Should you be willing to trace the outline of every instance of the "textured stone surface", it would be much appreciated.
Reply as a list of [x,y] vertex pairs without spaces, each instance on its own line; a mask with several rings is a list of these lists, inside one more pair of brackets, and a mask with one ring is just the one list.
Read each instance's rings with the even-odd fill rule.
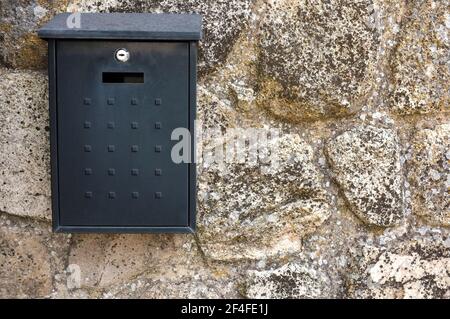
[[289,263],[279,268],[270,270],[260,271],[252,271],[250,272],[244,285],[244,295],[249,298],[273,298],[277,299],[288,298],[325,298],[329,297],[330,289],[330,284],[328,276],[318,270],[301,263]]
[[1,180],[0,191],[0,210],[13,214],[36,217],[42,219],[50,219],[50,207],[49,163],[47,82],[45,74],[37,72],[10,71],[6,69],[0,69],[0,124],[1,128],[0,135],[1,142],[0,147],[1,158],[0,163]]
[[447,239],[437,235],[435,237],[415,238],[409,241],[398,242],[390,247],[377,247],[365,244],[359,253],[355,255],[353,267],[348,273],[349,281],[349,296],[355,298],[435,298],[450,297],[450,249]]
[[246,258],[255,259],[272,255],[292,253],[301,250],[301,237],[312,232],[326,220],[331,213],[330,199],[323,187],[323,176],[313,163],[313,149],[296,134],[288,134],[272,141],[278,145],[277,152],[280,165],[276,167],[268,166],[266,170],[246,164],[230,164],[220,172],[215,165],[204,171],[199,180],[199,209],[198,234],[204,254],[214,259],[229,260]]
[[409,177],[412,186],[413,200],[413,210],[417,215],[425,217],[429,222],[439,225],[450,226],[450,198],[449,194],[450,190],[450,124],[446,123],[429,129],[421,129],[415,135],[412,146],[411,161],[409,173]]
[[114,287],[102,296],[106,298],[152,298],[182,298],[186,299],[203,298],[214,298],[218,299],[229,298],[238,298],[239,296],[235,283],[222,277],[204,273],[197,270],[194,276],[190,276],[185,278],[175,279],[151,279],[141,278],[121,286]]
[[399,42],[395,49],[391,62],[393,84],[392,88],[391,99],[392,108],[401,114],[424,113],[442,110],[449,111],[449,102],[450,90],[449,86],[450,78],[449,52],[450,47],[449,36],[450,22],[448,10],[448,1],[436,1],[422,0],[409,2],[402,23],[402,29]]
[[[177,276],[187,272],[192,265],[203,264],[191,235],[167,235],[127,234],[121,235],[87,234],[75,236],[69,259],[69,264],[78,266],[81,272],[81,287],[105,287],[115,284],[120,284],[144,273],[157,273],[166,277]],[[182,265],[182,269],[178,269]]]
[[354,213],[366,223],[381,226],[390,226],[399,222],[403,215],[403,201],[402,178],[398,140],[396,134],[393,130],[370,126],[357,126],[328,141],[327,150],[328,158],[336,181],[343,192]]
[[30,223],[13,219],[8,219],[4,214],[0,214],[0,221],[0,298],[7,298],[14,297],[18,298],[43,297],[48,295],[52,292],[53,286],[53,276],[56,269],[64,268],[64,256],[68,246],[67,236],[59,235],[58,236],[52,235],[48,226],[41,223]]
[[351,112],[355,109],[354,103],[363,91],[363,83],[369,63],[374,60],[378,43],[379,34],[373,23],[374,9],[373,0],[345,1],[302,1],[284,0],[282,1],[266,1],[264,12],[260,22],[260,86],[262,98],[261,105],[280,118],[296,121],[304,119],[313,119],[323,116],[334,116]]
[[[449,267],[449,126],[448,1],[334,0],[235,0],[231,1],[169,0],[3,0],[0,5],[0,238],[0,297],[99,298],[229,298],[252,297],[297,298],[450,298]],[[200,43],[198,97],[198,117],[212,133],[197,144],[204,152],[198,163],[198,231],[196,235],[54,234],[50,232],[50,207],[47,87],[45,69],[46,45],[33,32],[55,13],[76,10],[92,12],[196,12],[204,15],[204,40]],[[242,153],[238,161],[213,162],[218,147],[228,143],[233,133],[246,136],[241,129],[256,128],[281,134],[269,144],[269,148],[279,142],[277,167],[264,160],[272,151],[263,150],[262,159]]]
[[46,65],[47,47],[46,42],[38,38],[34,31],[38,29],[41,25],[53,16],[57,12],[64,11],[67,0],[38,0],[3,0],[0,6],[0,64],[10,67],[15,67],[37,69],[41,69]]

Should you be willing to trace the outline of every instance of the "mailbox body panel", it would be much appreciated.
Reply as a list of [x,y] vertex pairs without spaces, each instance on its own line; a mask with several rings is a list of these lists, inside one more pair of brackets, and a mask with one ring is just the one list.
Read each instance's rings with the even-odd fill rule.
[[[53,226],[55,231],[76,232],[193,232],[195,228],[195,163],[174,164],[170,157],[172,146],[178,141],[171,141],[171,131],[178,127],[188,128],[191,133],[191,151],[194,155],[194,135],[197,41],[134,41],[112,40],[59,40],[49,39],[50,110],[52,170]],[[130,53],[130,60],[119,64],[114,57],[115,49],[126,48]],[[134,82],[142,79],[143,83],[125,83],[130,80]]]

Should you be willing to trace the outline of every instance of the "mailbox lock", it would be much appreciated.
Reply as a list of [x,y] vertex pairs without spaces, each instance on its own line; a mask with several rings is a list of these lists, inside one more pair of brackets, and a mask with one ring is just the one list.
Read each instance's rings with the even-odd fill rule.
[[129,60],[130,54],[128,50],[123,48],[119,49],[115,52],[115,57],[118,61],[123,62],[125,62]]

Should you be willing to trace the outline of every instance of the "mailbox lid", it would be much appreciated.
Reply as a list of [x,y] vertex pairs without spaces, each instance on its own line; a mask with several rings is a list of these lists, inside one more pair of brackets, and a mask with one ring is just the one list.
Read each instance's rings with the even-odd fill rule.
[[79,13],[79,24],[76,24],[76,18],[69,13],[63,13],[57,15],[37,32],[40,37],[46,39],[100,39],[123,40],[151,40],[196,41],[200,40],[202,36],[201,26],[202,20],[202,16],[197,14],[161,14],[139,13]]

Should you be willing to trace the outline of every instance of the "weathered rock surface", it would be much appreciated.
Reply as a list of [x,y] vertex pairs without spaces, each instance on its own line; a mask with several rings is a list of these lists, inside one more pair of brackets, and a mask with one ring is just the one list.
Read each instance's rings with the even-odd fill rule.
[[0,128],[0,151],[1,155],[0,166],[1,177],[0,194],[0,210],[11,214],[36,217],[42,219],[50,219],[50,190],[49,143],[47,80],[45,74],[38,72],[11,71],[7,69],[0,69]]
[[38,69],[44,68],[46,64],[47,50],[46,42],[38,38],[35,31],[56,13],[64,11],[68,1],[66,0],[42,0],[38,1],[32,0],[3,0],[0,7],[0,64],[8,67]]
[[435,111],[450,111],[449,102],[450,92],[449,85],[450,79],[449,56],[450,44],[449,35],[450,23],[448,11],[448,1],[413,1],[408,3],[401,27],[400,38],[390,62],[392,70],[392,82],[391,103],[394,110],[401,114],[424,113]]
[[317,269],[310,267],[306,264],[302,263],[289,263],[279,268],[270,270],[258,271],[250,271],[243,286],[243,295],[249,298],[268,298],[272,299],[299,298],[325,298],[330,297],[330,284],[328,276]]
[[[449,28],[448,1],[334,0],[233,0],[229,1],[173,0],[2,0],[0,8],[0,297],[99,298],[233,298],[239,297],[308,298],[413,298],[450,298],[449,175]],[[52,234],[50,228],[49,156],[46,63],[46,44],[34,32],[56,13],[64,11],[108,12],[196,12],[204,15],[204,38],[200,44],[198,94],[198,116],[205,128],[217,131],[196,145],[206,151],[198,164],[198,231],[196,235]],[[248,133],[238,129],[252,127],[281,132],[268,146],[279,145],[274,151],[263,149],[258,158],[244,152],[235,161],[213,162],[218,146],[228,145],[232,135],[219,135],[232,127],[240,137]],[[409,182],[403,185],[403,163]],[[267,160],[274,153],[279,165]],[[337,186],[329,184],[333,177]]]
[[217,165],[209,167],[201,174],[199,184],[199,205],[198,234],[203,251],[207,257],[222,260],[233,260],[245,258],[256,259],[281,254],[287,254],[299,251],[301,247],[301,237],[312,232],[324,222],[332,212],[330,199],[323,186],[323,176],[314,163],[313,149],[296,134],[287,134],[271,141],[277,146],[276,155],[279,165],[263,167],[252,165],[246,162],[226,164],[224,170],[219,171]]
[[352,112],[355,108],[354,102],[364,90],[364,80],[370,63],[374,61],[379,40],[379,33],[374,24],[374,5],[372,0],[344,1],[302,1],[284,0],[282,1],[266,1],[260,23],[260,76],[260,97],[262,106],[280,118],[295,121],[340,115]]
[[104,298],[121,298],[156,299],[177,298],[187,299],[204,298],[214,298],[218,299],[231,298],[239,298],[236,287],[236,284],[228,279],[210,274],[197,271],[195,275],[179,279],[152,279],[140,278],[120,286],[112,287],[111,291],[104,294]]
[[366,223],[384,227],[391,226],[399,222],[403,216],[403,183],[400,159],[400,151],[395,131],[373,126],[357,126],[330,140],[326,148],[329,162],[335,179],[341,189],[353,212]]
[[192,267],[197,267],[203,263],[191,235],[167,235],[133,234],[112,235],[100,234],[75,235],[69,258],[69,264],[79,267],[81,278],[80,287],[105,287],[126,282],[144,273],[149,277],[154,273],[166,278],[173,277],[181,277],[186,275]]
[[64,257],[67,250],[69,241],[67,236],[61,235],[52,235],[48,226],[41,223],[30,223],[19,220],[6,218],[6,214],[0,214],[0,221],[0,298],[30,298],[43,297],[48,295],[52,292],[54,275],[58,269],[64,270],[65,259]]
[[369,244],[363,246],[359,254],[355,255],[353,267],[347,272],[349,285],[349,297],[358,298],[448,298],[450,294],[450,248],[447,239],[437,235],[433,237],[413,239],[409,241],[398,242],[390,247],[376,247]]
[[409,178],[411,182],[413,201],[413,209],[414,213],[427,219],[430,223],[439,225],[450,226],[450,139],[450,124],[446,123],[429,129],[421,129],[415,135],[412,146],[411,160],[409,174]]

